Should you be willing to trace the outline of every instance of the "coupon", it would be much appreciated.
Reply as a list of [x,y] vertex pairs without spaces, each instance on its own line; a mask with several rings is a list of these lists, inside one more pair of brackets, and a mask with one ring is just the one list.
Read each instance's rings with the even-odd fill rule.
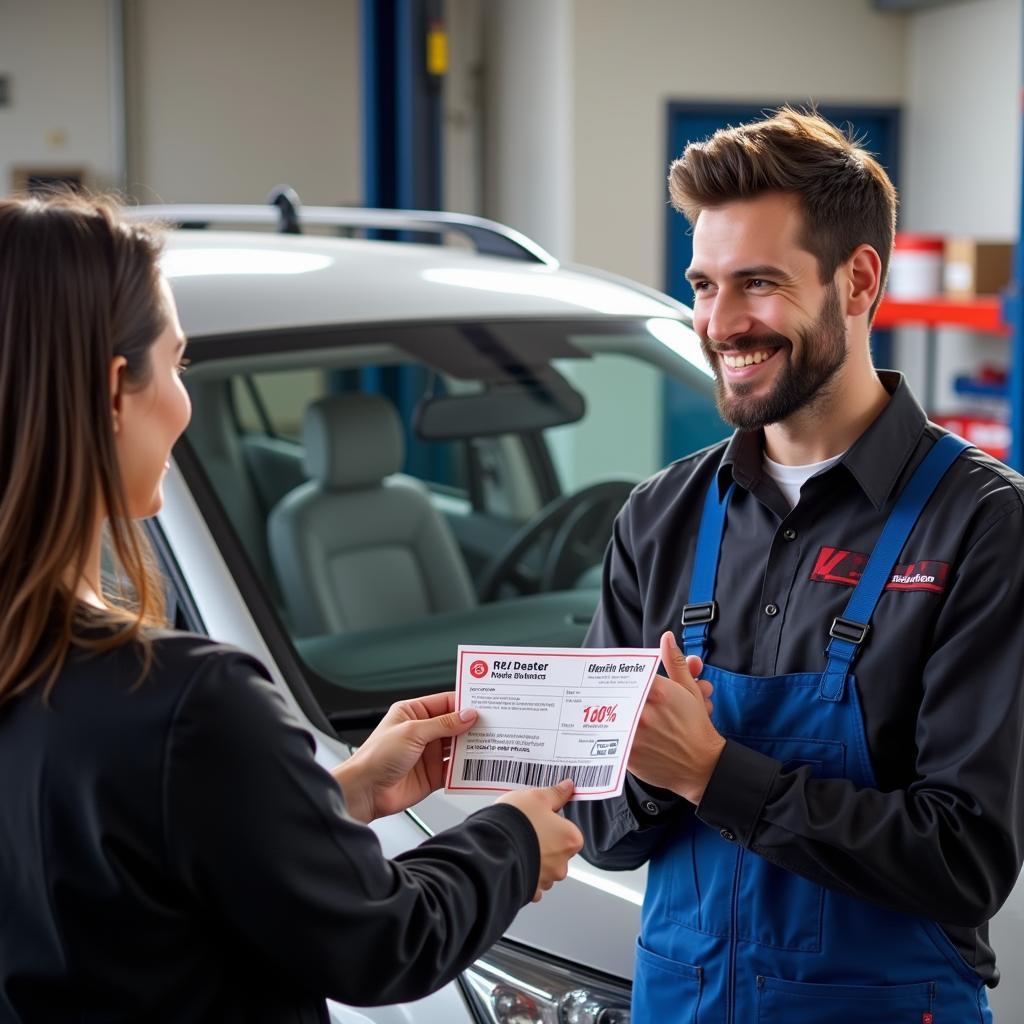
[[454,739],[445,786],[447,792],[503,791],[549,785],[569,777],[575,784],[574,800],[608,799],[622,793],[626,766],[641,711],[660,662],[658,649],[500,648],[459,645],[457,667],[457,709],[473,707],[480,715],[472,730]]

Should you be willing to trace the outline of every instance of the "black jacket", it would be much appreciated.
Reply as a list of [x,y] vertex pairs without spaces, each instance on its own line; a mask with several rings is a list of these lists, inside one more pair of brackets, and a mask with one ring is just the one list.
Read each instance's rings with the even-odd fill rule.
[[75,656],[57,682],[49,708],[35,692],[0,709],[0,1022],[124,1021],[299,1022],[327,1020],[325,996],[356,1005],[412,1000],[442,986],[494,942],[534,891],[540,866],[537,839],[526,817],[510,806],[494,806],[388,862],[373,832],[347,818],[335,780],[312,759],[313,739],[290,717],[259,663],[241,653],[192,635],[165,634],[155,639],[155,666],[141,686],[139,651],[134,645],[98,657]]
[[[914,528],[874,614],[872,628],[854,669],[878,790],[858,789],[846,780],[814,779],[806,769],[783,770],[779,762],[729,740],[696,814],[695,827],[726,830],[755,853],[828,888],[939,922],[978,974],[992,984],[997,977],[986,924],[1014,887],[1024,853],[1024,483],[1019,475],[973,448],[950,469]],[[793,510],[762,468],[762,434],[738,432],[731,441],[681,460],[637,488],[617,521],[606,562],[601,604],[586,641],[595,646],[655,647],[666,628],[679,633],[681,609],[687,599],[700,514],[707,489],[735,483],[718,570],[718,618],[711,626],[708,663],[735,672],[766,675],[823,670],[829,626],[844,607],[898,494],[941,431],[929,422],[898,374],[880,375],[893,396],[883,412],[835,466],[806,482]],[[601,867],[636,868],[695,811],[691,804],[628,777],[627,794],[618,800],[569,804],[567,811],[586,835],[585,857]]]

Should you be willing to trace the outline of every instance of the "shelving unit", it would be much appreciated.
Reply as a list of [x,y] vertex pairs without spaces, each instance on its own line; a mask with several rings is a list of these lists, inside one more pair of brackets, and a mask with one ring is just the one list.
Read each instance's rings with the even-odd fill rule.
[[971,300],[954,300],[940,297],[916,300],[897,300],[885,296],[879,305],[874,321],[874,327],[887,328],[909,325],[961,327],[970,330],[1007,336],[1011,335],[1011,327],[1002,318],[1002,302],[1000,296],[977,296]]
[[971,378],[961,376],[954,379],[953,389],[956,394],[985,399],[995,399],[1008,401],[1009,397],[1008,388],[1006,382],[996,383],[990,383],[978,381]]
[[[942,297],[913,300],[882,299],[872,325],[881,329],[903,326],[924,326],[927,330],[925,361],[926,375],[924,402],[927,411],[935,411],[935,331],[942,326],[1006,337],[1014,337],[1014,330],[1007,318],[1007,306],[1000,295],[986,295],[967,300],[955,300]],[[1015,338],[1010,350],[1011,377],[1009,389],[992,386],[975,387],[970,385],[957,386],[958,393],[1008,398],[1010,402],[1011,447],[1010,463],[1020,470],[1022,450],[1019,436],[1024,426],[1020,413],[1024,403],[1014,401],[1014,372],[1021,362],[1019,333]]]
[[[1009,464],[1019,472],[1024,471],[1024,302],[1020,299],[1024,293],[1024,174],[1020,180],[1020,201],[1018,205],[1018,243],[1014,248],[1011,284],[1005,301],[1004,318],[1012,326],[1009,385],[1011,442]],[[1024,104],[1018,104],[1018,139],[1019,153],[1024,157]],[[1024,47],[1024,38],[1019,38],[1018,46]]]

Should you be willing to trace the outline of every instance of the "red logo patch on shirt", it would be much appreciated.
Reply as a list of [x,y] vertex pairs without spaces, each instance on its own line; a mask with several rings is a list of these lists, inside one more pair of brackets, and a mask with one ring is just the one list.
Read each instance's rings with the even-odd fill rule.
[[[819,552],[810,576],[811,581],[842,584],[856,587],[868,562],[868,555],[838,548],[823,546]],[[919,560],[908,564],[895,566],[885,590],[923,590],[936,593],[944,592],[949,569],[949,563],[933,560]]]

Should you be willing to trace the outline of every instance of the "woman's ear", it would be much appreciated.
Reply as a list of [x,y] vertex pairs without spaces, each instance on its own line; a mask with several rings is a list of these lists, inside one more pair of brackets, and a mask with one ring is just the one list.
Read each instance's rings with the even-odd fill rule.
[[847,299],[846,312],[847,316],[858,316],[869,312],[878,296],[881,286],[881,262],[877,251],[870,245],[864,244],[857,247],[846,264],[846,279],[845,286]]
[[124,390],[124,378],[127,362],[125,356],[115,356],[111,361],[108,381],[111,404],[111,410],[113,431],[115,435],[120,434],[121,424],[121,418]]

